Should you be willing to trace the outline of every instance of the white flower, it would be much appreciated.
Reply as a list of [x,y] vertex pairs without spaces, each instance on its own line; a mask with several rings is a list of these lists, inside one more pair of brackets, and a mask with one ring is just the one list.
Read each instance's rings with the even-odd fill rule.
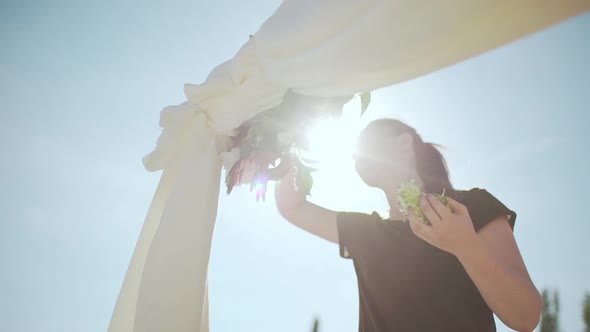
[[236,162],[239,161],[241,156],[240,149],[236,147],[234,147],[228,152],[221,152],[220,156],[222,160],[224,169],[226,170],[226,175],[228,171],[229,172]]
[[414,179],[407,181],[403,181],[398,188],[397,196],[400,207],[400,211],[407,215],[408,207],[412,207],[417,212],[419,209],[419,203],[420,197],[422,193],[419,187]]

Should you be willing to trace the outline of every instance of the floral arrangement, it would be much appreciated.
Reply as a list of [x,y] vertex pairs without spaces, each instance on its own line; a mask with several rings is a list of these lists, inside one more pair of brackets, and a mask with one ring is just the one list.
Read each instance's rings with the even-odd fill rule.
[[295,190],[302,190],[308,196],[313,185],[312,172],[317,170],[309,165],[315,161],[305,158],[305,152],[309,150],[310,144],[307,134],[310,128],[318,119],[329,117],[340,118],[343,106],[355,96],[361,99],[361,115],[365,112],[370,102],[370,92],[353,96],[339,97],[318,97],[298,95],[288,91],[281,105],[259,114],[239,127],[229,152],[225,152],[221,155],[226,173],[225,183],[228,195],[236,185],[250,185],[250,191],[255,191],[257,200],[265,200],[268,181],[282,179],[294,166]]
[[[405,215],[407,215],[408,210],[411,206],[419,220],[426,224],[429,224],[424,215],[419,203],[420,198],[423,194],[420,189],[415,180],[411,179],[412,180],[406,181],[401,183],[398,189],[398,193],[397,197],[401,212]],[[446,205],[448,207],[448,198],[445,194],[444,188],[442,194],[436,196]]]

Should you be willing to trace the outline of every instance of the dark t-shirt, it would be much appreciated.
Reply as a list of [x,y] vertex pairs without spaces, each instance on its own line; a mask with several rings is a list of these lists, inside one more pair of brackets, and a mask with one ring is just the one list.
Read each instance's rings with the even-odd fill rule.
[[[496,331],[493,314],[460,262],[454,255],[433,246],[413,234],[409,222],[383,220],[375,211],[372,215],[352,212],[340,212],[337,219],[341,257],[353,259],[358,281],[359,295],[359,331],[365,332],[374,331],[454,331]],[[512,230],[516,219],[516,214],[483,188],[475,188],[468,191],[460,191],[457,200],[467,206],[476,232],[499,216],[507,216]]]

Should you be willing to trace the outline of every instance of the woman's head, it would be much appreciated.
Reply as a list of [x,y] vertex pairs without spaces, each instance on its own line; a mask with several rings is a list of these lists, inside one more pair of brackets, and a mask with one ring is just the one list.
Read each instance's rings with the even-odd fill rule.
[[415,129],[398,120],[392,119],[379,119],[368,124],[361,132],[358,139],[356,151],[354,156],[356,169],[359,175],[367,185],[384,189],[396,185],[412,176],[418,176],[423,183],[425,192],[440,193],[444,189],[449,193],[453,191],[445,161],[435,145],[430,143],[425,143],[417,133]]

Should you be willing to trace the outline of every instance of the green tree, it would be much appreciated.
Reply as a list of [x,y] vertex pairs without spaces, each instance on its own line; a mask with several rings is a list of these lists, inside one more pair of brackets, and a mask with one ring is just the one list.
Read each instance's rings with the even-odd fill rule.
[[586,292],[584,296],[583,307],[583,318],[585,325],[585,332],[590,332],[590,293]]
[[543,306],[543,310],[540,325],[540,332],[559,332],[559,311],[560,307],[559,302],[558,293],[555,289],[550,295],[550,291],[544,288],[542,292]]
[[318,332],[319,330],[319,320],[316,318],[314,321],[312,332]]

